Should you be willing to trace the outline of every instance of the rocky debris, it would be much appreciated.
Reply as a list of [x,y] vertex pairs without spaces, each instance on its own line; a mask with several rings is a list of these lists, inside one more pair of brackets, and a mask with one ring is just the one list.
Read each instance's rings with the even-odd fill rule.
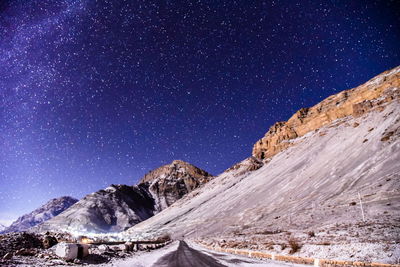
[[53,247],[57,242],[57,238],[71,240],[68,235],[60,233],[56,234],[57,233],[36,234],[28,232],[18,232],[16,233],[9,233],[0,235],[0,265],[5,264],[19,264],[22,262],[34,266],[39,266],[35,259],[41,259],[46,260],[46,265],[48,265],[50,260],[59,258],[53,253]]
[[[115,258],[125,258],[140,250],[147,251],[162,247],[171,242],[168,235],[164,235],[155,240],[144,243],[127,242],[119,244],[88,244],[76,243],[79,238],[73,238],[69,235],[64,233],[57,233],[49,232],[45,234],[38,234],[23,232],[11,233],[0,235],[0,266],[13,266],[17,265],[38,266],[46,266],[98,264],[106,263]],[[65,241],[54,245],[58,238]],[[44,246],[48,243],[47,250]]]
[[24,232],[17,233],[11,233],[0,235],[0,257],[2,257],[8,253],[18,253],[18,255],[33,254],[37,253],[37,248],[43,248],[43,244],[41,236],[36,234]]
[[51,200],[42,206],[35,210],[31,212],[20,217],[8,227],[4,229],[1,233],[18,232],[25,231],[32,227],[42,223],[56,216],[77,202],[78,200],[68,196],[63,196],[65,197],[55,198]]
[[395,69],[385,72],[366,83],[358,87],[338,93],[327,98],[318,104],[310,108],[304,108],[297,111],[287,122],[278,122],[271,126],[269,130],[264,137],[255,144],[253,148],[253,156],[259,159],[269,158],[292,145],[291,140],[303,136],[308,133],[318,129],[338,119],[348,116],[360,117],[367,112],[376,107],[383,109],[383,104],[400,97],[400,66]]
[[168,207],[181,198],[201,185],[206,183],[214,177],[205,171],[195,166],[180,160],[176,160],[169,164],[158,168],[148,173],[141,179],[140,184],[145,184],[149,186],[149,190],[156,202],[156,210],[160,211]]

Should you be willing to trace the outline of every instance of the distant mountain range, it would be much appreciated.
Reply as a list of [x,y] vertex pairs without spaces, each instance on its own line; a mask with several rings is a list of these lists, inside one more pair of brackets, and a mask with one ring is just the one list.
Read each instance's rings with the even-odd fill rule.
[[63,196],[65,197],[55,198],[51,200],[42,206],[35,210],[31,212],[20,217],[8,227],[5,227],[2,231],[2,233],[15,232],[19,232],[27,230],[32,227],[40,224],[58,215],[67,209],[78,201],[78,200],[68,196]]
[[143,177],[143,178],[138,184],[133,186],[123,185],[114,185],[86,196],[66,211],[58,216],[36,227],[31,230],[41,232],[59,230],[83,233],[96,233],[119,232],[127,229],[138,223],[151,217],[155,214],[168,207],[187,194],[210,180],[213,176],[206,172],[188,163],[177,160],[169,164],[152,171]]
[[4,232],[4,229],[7,227],[2,224],[0,224],[0,234],[3,230]]

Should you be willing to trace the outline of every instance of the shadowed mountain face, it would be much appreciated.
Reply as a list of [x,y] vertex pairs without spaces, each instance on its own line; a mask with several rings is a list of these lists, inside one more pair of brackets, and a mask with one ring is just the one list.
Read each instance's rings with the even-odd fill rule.
[[118,232],[122,231],[136,224],[149,218],[158,212],[168,207],[185,195],[209,180],[212,176],[206,172],[188,163],[181,161],[176,161],[152,171],[141,180],[138,185],[133,186],[123,185],[114,185],[86,196],[67,211],[60,215],[32,230],[35,231],[48,231],[57,230],[84,233],[95,233]]
[[67,209],[78,201],[78,200],[68,196],[57,198],[51,200],[39,208],[31,212],[20,217],[8,227],[5,228],[2,233],[17,232],[24,231],[32,227],[40,224],[58,215]]

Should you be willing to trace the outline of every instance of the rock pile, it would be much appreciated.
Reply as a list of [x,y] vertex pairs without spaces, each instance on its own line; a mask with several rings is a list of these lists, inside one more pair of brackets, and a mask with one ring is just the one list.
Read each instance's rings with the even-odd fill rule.
[[43,241],[40,235],[24,232],[18,233],[11,233],[3,235],[0,235],[0,258],[4,257],[6,254],[10,254],[7,257],[14,254],[21,255],[27,255],[25,254],[33,255],[37,253],[37,249],[43,248]]

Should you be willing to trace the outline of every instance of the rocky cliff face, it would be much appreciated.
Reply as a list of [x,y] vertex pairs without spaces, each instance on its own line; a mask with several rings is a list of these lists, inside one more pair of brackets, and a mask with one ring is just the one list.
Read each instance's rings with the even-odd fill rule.
[[287,122],[278,122],[271,126],[269,130],[264,137],[255,144],[253,148],[253,156],[260,159],[268,158],[287,148],[291,145],[291,140],[303,136],[308,133],[318,129],[338,119],[349,116],[358,117],[372,109],[381,107],[383,103],[389,102],[400,96],[399,90],[394,88],[400,87],[400,67],[387,71],[358,87],[338,93],[329,97],[313,107],[300,109]]
[[32,227],[40,224],[58,215],[67,209],[78,201],[78,200],[68,196],[57,198],[51,200],[39,208],[35,210],[28,214],[24,215],[20,217],[8,227],[4,229],[2,233],[15,232],[19,232],[24,231]]
[[213,176],[203,170],[183,161],[175,160],[171,164],[165,165],[157,169],[150,172],[144,176],[140,182],[142,184],[146,184],[149,186],[149,190],[156,202],[156,210],[160,211],[166,208],[185,195],[201,185],[209,181]]
[[42,232],[56,230],[61,230],[66,232],[87,233],[95,233],[118,232],[122,231],[136,224],[149,218],[160,211],[166,208],[185,195],[202,184],[207,182],[212,176],[206,172],[188,163],[178,160],[150,172],[142,178],[138,185],[133,186],[123,185],[112,185],[107,188],[88,195],[62,214],[32,230]]

